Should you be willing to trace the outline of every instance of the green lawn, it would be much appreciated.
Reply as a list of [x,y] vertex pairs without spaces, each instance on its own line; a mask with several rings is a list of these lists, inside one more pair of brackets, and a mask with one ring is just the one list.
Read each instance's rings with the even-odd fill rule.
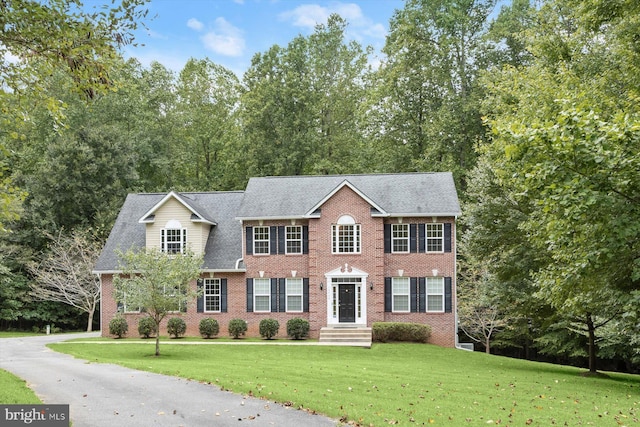
[[38,404],[42,402],[39,399],[32,390],[27,387],[25,381],[4,370],[0,369],[0,403],[5,404]]
[[640,425],[640,376],[610,373],[607,378],[583,377],[579,369],[417,344],[375,344],[371,349],[319,346],[161,345],[161,357],[155,358],[149,345],[69,344],[52,344],[53,349],[95,362],[114,363],[137,369],[173,375],[214,384],[227,390],[262,397],[299,408],[305,408],[336,418],[368,425],[401,424],[468,425],[536,426],[565,425],[621,426]]
[[44,335],[45,334],[31,332],[23,331],[0,331],[0,338],[6,338],[25,337],[36,336],[40,335]]

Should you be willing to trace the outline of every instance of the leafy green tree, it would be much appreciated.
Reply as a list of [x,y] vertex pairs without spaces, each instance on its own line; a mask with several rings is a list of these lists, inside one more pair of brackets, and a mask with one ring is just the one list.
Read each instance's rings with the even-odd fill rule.
[[241,99],[242,106],[241,119],[245,136],[243,153],[246,157],[245,172],[246,176],[319,174],[361,171],[363,141],[357,121],[359,108],[364,91],[363,79],[367,68],[367,52],[357,42],[345,43],[346,22],[337,15],[331,15],[326,25],[318,25],[313,34],[307,37],[298,36],[284,48],[276,45],[264,53],[255,55],[250,68],[244,75],[244,83],[246,90]]
[[491,0],[452,1],[448,0],[408,0],[403,9],[396,11],[391,21],[390,32],[383,51],[387,56],[375,77],[375,90],[371,92],[368,120],[386,170],[396,171],[423,170],[452,170],[460,184],[463,176],[475,163],[474,144],[483,139],[485,131],[482,125],[479,109],[480,92],[477,83],[478,68],[485,51],[484,37],[488,17],[495,3]]
[[118,47],[133,43],[133,31],[146,15],[146,10],[141,8],[145,0],[126,1],[101,10],[85,11],[81,0],[52,0],[43,2],[31,0],[9,0],[0,2],[0,80],[2,87],[0,94],[0,129],[9,130],[5,135],[0,132],[0,230],[4,229],[4,223],[17,218],[24,193],[16,187],[7,171],[8,144],[25,139],[20,129],[30,116],[34,101],[48,109],[58,126],[63,122],[64,105],[55,98],[44,94],[41,81],[57,71],[64,71],[73,81],[73,90],[90,99],[108,91],[113,85],[109,65],[113,59],[119,57]]
[[[629,32],[636,28],[632,16],[637,16],[638,6],[634,4],[608,8],[603,2],[593,1],[588,9],[581,4],[550,1],[536,11],[536,25],[526,31],[527,50],[532,54],[531,64],[521,68],[508,67],[485,75],[484,82],[488,95],[485,102],[492,139],[482,150],[507,201],[526,208],[519,220],[493,224],[503,232],[509,227],[520,231],[516,243],[506,248],[528,247],[527,253],[542,261],[537,269],[529,269],[536,296],[548,303],[570,324],[579,320],[588,334],[590,370],[596,372],[596,330],[625,314],[620,298],[640,287],[640,261],[638,244],[640,233],[640,161],[637,154],[640,145],[638,104],[635,100],[638,87],[638,50],[632,42]],[[610,12],[594,20],[590,10],[599,8]]]
[[161,252],[155,249],[138,250],[119,254],[121,273],[114,276],[113,282],[114,288],[114,298],[118,301],[126,301],[127,305],[134,307],[143,307],[148,316],[154,320],[157,332],[156,337],[155,355],[160,356],[159,336],[160,324],[167,315],[184,307],[187,301],[196,297],[196,291],[191,284],[200,274],[200,268],[202,264],[202,256],[197,256],[191,253],[177,256]]
[[225,180],[228,148],[240,135],[237,113],[241,90],[238,78],[229,70],[206,59],[198,60],[191,58],[180,73],[177,84],[176,122],[181,123],[177,128],[176,146],[174,161],[176,165],[174,171],[181,188],[195,190],[207,188],[211,190],[226,189]]

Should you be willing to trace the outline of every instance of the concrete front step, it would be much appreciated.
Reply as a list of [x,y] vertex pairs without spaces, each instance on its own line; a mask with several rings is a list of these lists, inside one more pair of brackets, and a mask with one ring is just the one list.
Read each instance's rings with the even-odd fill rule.
[[372,332],[371,328],[361,327],[323,327],[320,332],[319,341],[320,344],[329,345],[356,346],[371,348],[372,340]]

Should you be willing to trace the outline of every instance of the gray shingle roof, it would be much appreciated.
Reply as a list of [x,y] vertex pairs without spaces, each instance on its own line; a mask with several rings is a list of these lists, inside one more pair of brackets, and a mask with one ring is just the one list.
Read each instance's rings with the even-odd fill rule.
[[[206,243],[203,269],[235,270],[237,260],[242,257],[242,232],[240,222],[235,219],[244,192],[233,192],[180,193],[181,197],[192,206],[197,208],[198,212],[207,213],[208,218],[214,219],[217,225],[213,226]],[[141,217],[163,199],[167,195],[158,193],[148,194],[129,194],[126,199],[116,220],[114,226],[95,266],[95,271],[118,271],[119,261],[115,250],[123,251],[144,247],[146,238],[145,225],[138,222]]]
[[[245,191],[223,192],[179,193],[182,200],[208,220],[216,223],[209,235],[206,245],[203,269],[233,270],[242,255],[242,231],[239,219],[300,218],[308,216],[342,185],[349,185],[376,207],[382,210],[379,214],[393,216],[456,216],[461,213],[454,182],[451,173],[421,173],[274,177],[251,178]],[[115,250],[123,251],[145,247],[145,224],[139,222],[142,216],[147,213],[167,195],[160,193],[128,194],[95,267],[96,272],[118,271],[119,264]]]
[[438,173],[415,173],[352,175],[304,176],[250,178],[240,209],[237,215],[239,219],[298,218],[310,214],[315,207],[346,181],[372,202],[384,210],[384,214],[392,216],[456,216],[461,213],[452,174],[448,172]]

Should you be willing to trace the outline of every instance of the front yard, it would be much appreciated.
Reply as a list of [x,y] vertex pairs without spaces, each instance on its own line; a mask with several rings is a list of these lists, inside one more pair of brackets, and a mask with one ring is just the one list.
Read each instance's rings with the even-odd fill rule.
[[376,344],[370,349],[321,346],[253,345],[199,345],[163,344],[161,357],[154,357],[152,348],[145,344],[115,345],[118,340],[109,340],[114,344],[74,343],[51,344],[51,348],[94,362],[119,364],[131,368],[178,376],[211,384],[235,392],[276,401],[285,405],[325,414],[331,417],[364,425],[502,425],[506,426],[593,425],[631,426],[640,424],[640,376],[611,373],[605,378],[582,377],[580,369],[526,361],[419,344]]

